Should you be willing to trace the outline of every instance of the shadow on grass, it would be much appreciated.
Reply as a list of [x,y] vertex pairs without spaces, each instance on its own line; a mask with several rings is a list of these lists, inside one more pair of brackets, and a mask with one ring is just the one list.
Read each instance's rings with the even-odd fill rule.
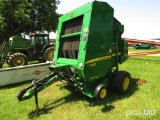
[[101,102],[98,102],[94,101],[92,106],[105,106],[102,108],[102,112],[106,112],[110,111],[115,108],[112,104],[114,102],[118,100],[119,100],[131,97],[138,89],[139,91],[139,88],[137,84],[135,83],[140,79],[132,78],[132,82],[130,90],[128,92],[124,94],[118,94],[114,92],[110,89],[109,88],[109,93],[108,98]]
[[56,108],[64,104],[70,103],[75,101],[86,100],[88,103],[89,99],[91,100],[91,98],[88,97],[81,93],[82,92],[75,91],[75,89],[71,87],[66,85],[67,86],[63,86],[59,85],[61,86],[57,85],[61,88],[58,89],[66,89],[70,91],[71,93],[68,95],[59,99],[52,101],[48,101],[44,104],[42,108],[39,108],[38,114],[36,109],[28,114],[29,118],[31,119],[37,117],[41,116],[39,115],[47,114],[51,113],[51,110]]
[[38,117],[39,115],[51,113],[51,110],[56,108],[64,104],[69,103],[76,101],[80,101],[80,100],[84,101],[84,100],[88,102],[90,107],[100,106],[104,106],[101,111],[105,113],[106,112],[108,112],[115,108],[113,105],[110,105],[115,101],[120,100],[126,98],[128,98],[134,94],[138,89],[138,87],[136,83],[139,79],[133,78],[132,79],[132,83],[131,88],[127,93],[122,95],[114,93],[111,89],[109,89],[109,93],[108,97],[105,100],[101,101],[97,101],[94,99],[88,97],[84,95],[80,92],[74,91],[76,90],[69,86],[60,86],[60,89],[66,89],[70,91],[72,93],[70,94],[69,95],[59,99],[55,101],[49,101],[44,104],[42,108],[40,108],[38,113],[37,115],[37,110],[35,110],[31,112],[28,114],[29,118],[31,118]]

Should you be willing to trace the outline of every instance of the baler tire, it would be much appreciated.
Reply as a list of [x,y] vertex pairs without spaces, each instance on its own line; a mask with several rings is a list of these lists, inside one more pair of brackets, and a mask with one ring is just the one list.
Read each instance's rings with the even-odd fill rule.
[[50,47],[49,47],[46,49],[45,50],[43,53],[43,60],[44,62],[49,61],[53,61],[54,51],[54,47],[52,46]]
[[107,89],[106,85],[102,84],[99,84],[96,88],[94,94],[94,98],[98,101],[104,100],[107,96]]
[[14,67],[19,66],[28,65],[28,60],[26,56],[27,55],[25,55],[22,53],[13,53],[10,57],[9,55],[8,64],[10,67]]
[[130,73],[129,73],[125,71],[120,71],[116,72],[111,82],[113,83],[111,85],[113,86],[111,86],[113,90],[114,91],[118,93],[122,93],[121,94],[125,93],[130,89],[131,83],[131,77]]

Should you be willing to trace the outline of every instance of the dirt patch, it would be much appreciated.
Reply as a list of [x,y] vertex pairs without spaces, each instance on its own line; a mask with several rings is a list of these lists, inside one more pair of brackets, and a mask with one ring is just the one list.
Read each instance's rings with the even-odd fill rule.
[[151,55],[146,55],[149,56],[160,56],[160,54],[149,54]]
[[128,55],[131,56],[160,56],[160,51],[155,51],[151,52],[129,52]]
[[138,85],[143,85],[141,84],[148,82],[146,80],[142,79],[140,80],[139,80],[135,83]]

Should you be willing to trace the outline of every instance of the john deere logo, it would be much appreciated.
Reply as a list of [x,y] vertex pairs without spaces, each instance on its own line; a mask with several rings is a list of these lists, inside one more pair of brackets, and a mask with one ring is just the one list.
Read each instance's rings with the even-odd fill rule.
[[73,15],[75,14],[71,13],[71,17],[75,16]]

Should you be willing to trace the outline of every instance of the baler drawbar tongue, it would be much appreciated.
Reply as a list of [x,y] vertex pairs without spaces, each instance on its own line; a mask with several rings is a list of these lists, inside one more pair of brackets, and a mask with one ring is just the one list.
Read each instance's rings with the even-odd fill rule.
[[27,86],[29,87],[23,88],[16,94],[18,95],[16,95],[18,100],[21,101],[31,98],[35,93],[35,91],[39,92],[43,90],[44,89],[58,80],[58,76],[59,78],[60,76],[59,72],[64,70],[67,66],[68,65],[63,65],[65,66],[52,66],[54,67],[54,71],[53,71],[46,75],[40,78],[34,79],[31,84],[32,85]]

